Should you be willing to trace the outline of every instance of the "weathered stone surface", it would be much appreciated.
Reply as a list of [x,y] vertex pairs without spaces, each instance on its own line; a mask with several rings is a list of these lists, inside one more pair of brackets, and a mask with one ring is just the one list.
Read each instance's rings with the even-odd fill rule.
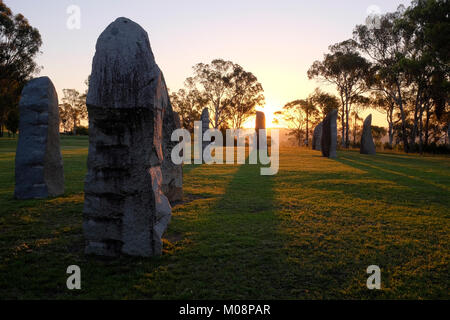
[[314,150],[321,151],[321,146],[322,128],[323,124],[321,121],[314,129],[313,134],[312,145],[312,149]]
[[179,202],[183,200],[183,191],[182,187],[183,179],[182,165],[177,165],[173,163],[171,156],[172,150],[178,143],[171,141],[171,136],[174,131],[180,127],[180,123],[178,115],[173,111],[167,91],[163,98],[166,100],[163,121],[163,137],[162,146],[164,158],[161,167],[163,180],[162,181],[162,188],[163,192],[166,196],[171,204]]
[[[267,144],[267,138],[265,129],[266,129],[265,115],[263,112],[257,111],[256,110],[255,128],[257,136],[257,149],[264,148],[262,149],[266,148]],[[261,134],[259,130],[264,130]],[[260,135],[261,137],[263,141],[260,141]]]
[[326,117],[323,121],[322,125],[321,149],[323,157],[336,158],[337,154],[336,152],[337,144],[337,115],[338,111],[333,109]]
[[53,83],[48,77],[41,77],[29,81],[23,89],[19,106],[20,117],[19,126],[19,136],[15,161],[15,198],[21,199],[44,198],[64,194],[64,184],[63,163],[60,148],[58,99]]
[[[210,127],[209,111],[208,108],[204,108],[202,111],[201,119],[202,125],[202,138],[204,134]],[[202,153],[204,150],[211,142],[206,141],[206,142],[202,140]]]
[[371,114],[364,120],[362,134],[361,138],[360,151],[361,154],[368,154],[372,155],[376,154],[376,147],[373,140],[371,126],[372,116]]
[[265,116],[264,112],[258,111],[256,111],[255,129],[257,130],[262,129],[266,129]]
[[175,126],[178,130],[179,129],[181,128],[181,122],[179,114],[177,112],[173,112],[173,115]]
[[84,221],[83,226],[86,242],[85,253],[90,254],[116,256],[121,253],[139,256],[159,255],[162,251],[161,237],[170,220],[171,214],[171,207],[161,188],[162,180],[161,165],[164,159],[162,151],[163,134],[162,129],[164,113],[169,104],[166,87],[163,76],[154,59],[147,33],[137,24],[126,18],[119,18],[108,26],[98,39],[93,63],[87,102],[89,117],[89,138],[88,171],[85,181]]

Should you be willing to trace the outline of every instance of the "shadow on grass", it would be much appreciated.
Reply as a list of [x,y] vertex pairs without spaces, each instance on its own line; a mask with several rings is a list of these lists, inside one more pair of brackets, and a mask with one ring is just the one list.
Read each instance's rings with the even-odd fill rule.
[[[186,230],[187,238],[181,248],[170,258],[171,262],[139,280],[136,286],[142,294],[155,298],[210,299],[277,298],[277,287],[282,277],[277,266],[281,261],[280,256],[283,245],[277,226],[278,220],[274,212],[273,177],[260,175],[260,167],[256,165],[240,165],[233,173],[232,179],[228,182],[224,191],[216,193],[212,190],[203,190],[211,197],[197,200],[184,209],[182,216],[175,216],[176,222],[170,232]],[[204,172],[211,178],[220,181],[225,177],[219,174],[224,174],[223,170],[230,170],[230,166],[214,166],[205,166],[195,172],[197,176]],[[213,182],[208,187],[214,188]]]
[[[401,200],[415,202],[420,202],[435,203],[441,205],[446,205],[450,196],[450,170],[440,162],[421,159],[398,158],[390,155],[386,156],[384,154],[372,156],[363,155],[353,152],[340,153],[336,161],[354,168],[361,170],[366,171],[370,177],[379,180],[380,184],[374,183],[374,187],[383,187],[382,182],[391,182],[391,187],[394,187],[392,194],[384,194],[392,197],[396,200]],[[396,185],[402,187],[395,190]]]
[[277,220],[274,211],[273,177],[260,175],[260,167],[256,165],[241,165],[226,189],[225,194],[214,205],[197,226],[196,247],[192,254],[191,262],[197,261],[189,267],[197,285],[197,290],[191,294],[193,298],[205,299],[210,298],[249,299],[276,297],[271,291],[276,291],[276,286],[281,277],[276,267],[280,261],[279,254],[282,244],[277,229]]
[[[387,176],[386,172],[370,166],[380,166],[373,161],[384,161],[384,156],[371,157],[348,152],[340,152],[337,160],[322,158],[310,151],[282,154],[280,174],[276,177],[277,213],[281,219],[281,231],[289,237],[285,247],[288,258],[279,270],[284,276],[282,294],[299,299],[379,299],[431,297],[440,298],[448,296],[444,279],[447,275],[448,249],[448,206],[444,204],[448,196],[441,188],[418,183],[413,179],[395,174]],[[382,269],[382,290],[368,290],[365,282],[367,278],[366,267],[377,263]],[[428,169],[429,162],[422,163],[422,171]]]

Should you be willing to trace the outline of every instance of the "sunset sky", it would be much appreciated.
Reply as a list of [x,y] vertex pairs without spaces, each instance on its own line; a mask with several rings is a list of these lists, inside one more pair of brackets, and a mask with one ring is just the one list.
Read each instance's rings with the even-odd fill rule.
[[[183,1],[115,0],[38,0],[4,0],[14,13],[21,13],[30,20],[31,25],[38,28],[43,38],[43,44],[38,61],[43,68],[40,75],[47,75],[53,80],[61,99],[63,88],[74,88],[80,91],[85,91],[84,81],[90,73],[97,38],[109,23],[122,16],[129,18],[140,24],[149,34],[151,46],[158,64],[163,71],[168,87],[173,91],[181,88],[186,77],[192,75],[192,66],[200,62],[208,63],[215,58],[223,58],[239,64],[256,76],[263,86],[266,99],[265,108],[258,108],[266,113],[267,125],[272,126],[273,113],[283,107],[286,102],[306,97],[318,86],[324,85],[307,79],[306,71],[314,61],[322,58],[329,45],[351,38],[354,26],[363,23],[369,9],[375,6],[383,13],[394,10],[400,4],[409,5],[411,1],[399,0],[345,0],[339,1],[325,0],[317,1],[287,0],[269,1],[239,0],[216,1],[196,0]],[[66,27],[69,16],[66,8],[75,4],[81,9],[81,28],[72,30]],[[374,124],[387,126],[383,115],[374,113]],[[333,87],[323,88],[333,93]]]

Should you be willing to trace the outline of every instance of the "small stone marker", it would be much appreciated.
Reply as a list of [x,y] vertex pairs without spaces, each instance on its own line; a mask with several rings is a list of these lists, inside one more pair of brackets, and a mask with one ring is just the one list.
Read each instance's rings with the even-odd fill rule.
[[19,126],[19,135],[15,161],[15,199],[37,199],[57,196],[64,193],[64,183],[63,162],[60,147],[58,98],[52,81],[47,77],[40,77],[29,81],[23,89],[19,106],[20,117]]

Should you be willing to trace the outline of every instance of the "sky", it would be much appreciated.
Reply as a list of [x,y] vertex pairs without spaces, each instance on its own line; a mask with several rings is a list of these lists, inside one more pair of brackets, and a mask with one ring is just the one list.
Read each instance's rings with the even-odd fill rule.
[[[185,79],[192,75],[192,66],[200,62],[207,63],[218,57],[240,64],[245,70],[252,72],[263,86],[266,105],[256,108],[266,113],[267,126],[272,128],[273,113],[290,101],[307,97],[317,86],[333,94],[333,87],[308,79],[306,72],[315,60],[321,60],[330,45],[351,38],[354,27],[358,24],[363,24],[368,12],[375,10],[381,13],[393,11],[401,4],[409,6],[410,0],[308,0],[229,0],[225,1],[209,0],[126,0],[4,0],[14,13],[22,13],[29,21],[32,26],[38,28],[43,40],[42,52],[36,60],[43,68],[39,75],[51,77],[61,100],[63,88],[73,88],[82,92],[86,90],[84,83],[90,73],[97,38],[106,27],[118,17],[126,17],[138,23],[148,32],[153,53],[171,91],[175,91],[181,88]],[[363,117],[373,112],[373,125],[387,126],[384,115],[373,111],[362,112]],[[72,6],[79,8],[79,28],[73,19],[75,11],[71,11]],[[252,126],[251,119],[246,125]]]

